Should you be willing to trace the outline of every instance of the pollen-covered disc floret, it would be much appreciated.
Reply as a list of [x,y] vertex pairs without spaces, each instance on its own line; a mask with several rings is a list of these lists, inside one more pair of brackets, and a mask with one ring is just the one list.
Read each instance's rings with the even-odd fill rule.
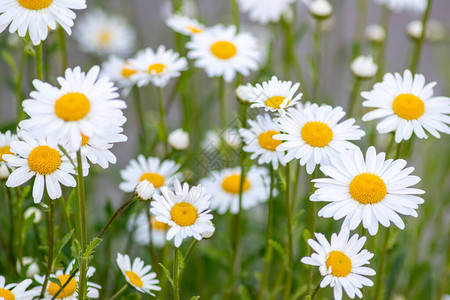
[[[200,184],[206,187],[213,195],[211,202],[211,209],[216,210],[219,214],[223,214],[229,211],[233,214],[239,213],[239,195],[241,183],[241,175],[240,168],[233,168],[231,169],[225,169],[218,171],[212,171],[209,176],[200,180]],[[254,207],[260,203],[268,200],[270,188],[270,176],[265,168],[253,166],[248,171],[242,185],[242,209],[247,210]]]
[[156,221],[162,222],[169,225],[170,229],[167,233],[167,240],[174,240],[175,247],[179,247],[184,239],[189,237],[193,237],[199,241],[203,238],[202,234],[206,232],[214,232],[214,227],[210,221],[214,218],[210,212],[210,202],[211,194],[206,192],[206,188],[199,186],[190,187],[186,182],[183,187],[177,179],[174,184],[174,189],[173,191],[166,187],[161,188],[162,195],[155,195],[154,199],[151,203],[151,212],[155,217]]
[[127,56],[134,50],[135,44],[135,31],[130,27],[125,19],[121,16],[107,13],[99,9],[96,9],[83,16],[78,22],[74,35],[80,46],[81,50],[99,55],[114,55]]
[[250,20],[263,24],[266,24],[270,22],[275,22],[279,21],[280,17],[288,11],[290,7],[291,3],[295,3],[295,0],[239,0],[239,4],[240,8],[243,12],[248,13]]
[[311,174],[314,170],[317,164],[326,165],[330,164],[330,158],[347,149],[355,149],[358,147],[349,141],[358,140],[365,134],[355,123],[355,119],[351,118],[339,123],[345,114],[341,107],[333,107],[326,105],[319,106],[315,104],[306,103],[305,105],[298,104],[296,108],[292,108],[287,111],[287,114],[276,119],[279,124],[281,133],[273,137],[284,142],[277,147],[277,151],[287,151],[283,161],[285,163],[297,158],[302,166],[306,165],[307,174]]
[[[44,298],[42,299],[50,300],[54,298],[64,300],[78,300],[79,271],[71,278],[72,273],[75,260],[72,260],[69,264],[65,271],[61,270],[56,271],[56,273],[50,275],[50,278],[58,279],[61,285],[65,285],[64,289],[60,291],[61,287],[56,283],[49,280],[45,289]],[[87,298],[99,298],[99,289],[101,289],[101,286],[95,283],[87,281]],[[45,276],[35,275],[34,277],[38,284],[41,284],[36,289],[39,295],[45,280]],[[87,271],[87,278],[92,277],[96,270],[94,267],[89,267]],[[55,298],[55,296],[59,291],[59,293]]]
[[32,118],[20,122],[20,127],[28,131],[35,138],[45,138],[60,143],[67,141],[68,151],[78,151],[81,146],[83,134],[89,137],[96,135],[102,137],[106,134],[109,128],[123,125],[126,120],[121,110],[127,107],[124,101],[118,99],[117,89],[107,77],[99,77],[100,67],[94,66],[86,73],[81,71],[80,67],[66,70],[64,77],[58,77],[57,79],[61,87],[58,88],[38,80],[32,81],[36,90],[30,93],[31,98],[23,102],[24,111]]
[[159,158],[153,157],[146,158],[142,155],[138,155],[137,160],[131,160],[126,168],[120,172],[123,181],[119,186],[122,191],[129,192],[133,192],[140,181],[146,180],[150,182],[155,189],[155,193],[158,194],[161,187],[171,185],[175,179],[181,179],[181,174],[178,173],[180,166],[171,160],[166,160],[161,162]]
[[19,283],[15,283],[7,284],[6,283],[5,277],[0,275],[0,299],[9,300],[31,300],[35,297],[39,295],[39,291],[37,289],[33,289],[27,290],[32,283],[32,279],[26,279]]
[[427,0],[376,0],[378,3],[386,5],[391,10],[395,12],[409,11],[417,13],[422,13],[425,9],[427,4]]
[[197,20],[189,17],[177,14],[170,16],[166,21],[167,26],[169,27],[176,32],[180,33],[187,36],[191,36],[202,33],[206,30],[206,26],[202,24]]
[[157,276],[155,272],[150,272],[152,267],[151,265],[145,265],[144,261],[139,257],[135,258],[132,264],[128,255],[118,253],[116,261],[119,267],[127,282],[134,288],[140,292],[155,296],[154,291],[159,291],[162,289],[158,286],[159,280],[155,277]]
[[62,196],[62,192],[60,184],[72,187],[76,186],[76,182],[71,174],[75,174],[75,170],[68,158],[60,150],[58,144],[45,140],[35,140],[26,132],[23,131],[18,134],[20,140],[11,142],[10,152],[15,155],[7,154],[2,156],[9,166],[16,168],[9,176],[6,185],[10,187],[16,187],[21,185],[28,181],[35,176],[32,195],[35,203],[39,203],[42,199],[45,188],[50,199],[56,199]]
[[33,44],[38,45],[42,41],[46,39],[50,30],[55,30],[59,24],[70,36],[71,32],[71,28],[74,24],[74,20],[76,16],[73,10],[86,9],[86,0],[80,0],[74,1],[72,0],[2,0],[0,3],[0,33],[4,31],[9,26],[9,33],[17,32],[19,36],[24,37],[28,34]]
[[170,49],[166,49],[164,45],[160,45],[155,52],[152,48],[147,48],[138,52],[135,58],[130,59],[127,67],[130,71],[135,73],[130,76],[131,80],[136,81],[139,87],[145,86],[150,83],[159,87],[165,87],[171,78],[175,78],[180,76],[180,72],[187,69],[187,61],[184,57],[180,57],[179,53],[175,52]]
[[279,80],[275,75],[268,81],[264,82],[261,84],[256,84],[255,88],[253,92],[254,96],[251,100],[252,103],[251,108],[264,108],[265,111],[277,112],[281,115],[284,115],[287,108],[294,106],[299,102],[303,94],[301,93],[297,93],[298,88],[300,87],[300,83],[296,83],[294,84],[290,81],[285,81]]
[[389,73],[385,74],[382,83],[376,83],[371,91],[361,93],[361,96],[366,100],[362,103],[364,107],[375,108],[362,117],[362,121],[370,121],[376,119],[383,119],[377,125],[377,129],[379,133],[395,132],[395,140],[398,144],[403,140],[409,140],[413,133],[419,138],[428,138],[426,131],[439,139],[441,132],[448,134],[450,133],[450,115],[450,98],[446,97],[433,97],[433,88],[437,82],[425,83],[425,77],[421,74],[417,74],[413,75],[409,70],[405,70],[403,76],[398,73],[393,74]]
[[223,76],[224,80],[228,82],[232,82],[237,72],[247,77],[252,70],[256,70],[260,59],[260,54],[257,48],[257,42],[254,36],[248,33],[242,32],[238,33],[235,26],[224,27],[223,25],[218,25],[209,28],[202,33],[193,36],[191,41],[185,46],[189,49],[188,58],[195,59],[195,66],[204,69],[209,77],[218,77]]
[[332,217],[336,220],[344,218],[343,227],[348,227],[353,231],[361,222],[371,235],[375,235],[378,231],[379,223],[386,227],[390,226],[390,221],[402,230],[405,225],[399,214],[417,217],[418,204],[423,204],[423,199],[417,196],[425,191],[411,187],[420,181],[420,177],[409,175],[414,171],[413,167],[405,168],[407,162],[402,159],[393,160],[391,159],[385,160],[385,153],[376,154],[375,148],[371,147],[366,152],[365,159],[361,150],[347,151],[342,153],[338,156],[331,158],[331,165],[320,168],[323,173],[332,178],[322,178],[313,180],[317,189],[310,199],[312,201],[322,201],[331,202],[319,211],[318,215],[327,218]]
[[349,297],[353,299],[355,295],[362,299],[362,293],[360,289],[364,286],[372,286],[374,282],[364,276],[371,276],[375,275],[375,271],[365,265],[369,264],[369,260],[373,257],[372,253],[362,248],[366,241],[366,237],[359,238],[358,233],[349,238],[350,232],[348,228],[343,228],[338,235],[333,232],[330,243],[322,233],[315,233],[316,240],[309,239],[308,243],[315,252],[309,257],[302,257],[301,262],[308,265],[318,266],[321,274],[324,277],[319,286],[323,288],[329,285],[334,289],[334,300],[342,300],[343,289]]
[[258,164],[269,164],[271,163],[274,169],[278,169],[280,162],[283,166],[282,160],[284,156],[283,151],[276,151],[276,149],[282,142],[273,138],[273,136],[280,133],[280,130],[277,123],[273,121],[271,117],[267,114],[263,115],[258,115],[255,120],[248,120],[249,128],[247,129],[242,128],[238,131],[242,137],[245,144],[243,150],[247,152],[252,153],[250,157],[252,159],[258,158]]

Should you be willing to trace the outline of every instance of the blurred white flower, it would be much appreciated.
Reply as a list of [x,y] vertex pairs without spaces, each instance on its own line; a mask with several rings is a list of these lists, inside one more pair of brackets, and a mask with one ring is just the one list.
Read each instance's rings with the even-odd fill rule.
[[325,19],[330,17],[333,13],[333,8],[331,4],[326,0],[313,0],[309,5],[309,10],[311,14],[312,15],[317,18],[321,19]]
[[295,2],[295,0],[239,0],[239,4],[240,8],[244,13],[248,13],[250,20],[264,24],[271,22],[276,22],[280,20],[280,17],[288,11],[290,7],[290,4]]
[[378,65],[373,62],[373,58],[369,55],[370,56],[360,56],[353,60],[350,67],[353,74],[357,77],[366,79],[371,78],[375,75],[378,69]]
[[371,24],[373,25],[369,25],[365,30],[365,37],[371,42],[375,43],[379,43],[383,42],[386,38],[386,33],[384,29],[381,25],[375,24]]
[[417,13],[422,13],[425,9],[427,4],[427,0],[376,0],[378,3],[386,5],[391,10],[395,12],[409,11]]
[[[30,278],[39,273],[40,271],[38,264],[36,263],[32,257],[30,257],[26,256],[22,258],[22,264],[23,266],[26,271],[26,276]],[[16,264],[16,267],[19,274],[22,272],[21,267],[20,261],[18,260]]]
[[176,32],[180,33],[184,35],[190,36],[204,32],[204,30],[207,28],[197,20],[186,16],[176,14],[169,17],[166,21],[167,26],[169,27]]
[[239,101],[243,103],[250,104],[254,96],[254,87],[249,83],[245,84],[247,85],[240,85],[236,88],[235,92],[238,100]]
[[168,135],[168,143],[175,149],[180,150],[184,150],[188,148],[189,146],[189,133],[180,128],[175,130]]
[[37,208],[32,206],[25,210],[24,215],[24,219],[28,219],[30,216],[34,215],[33,220],[33,221],[35,224],[39,223],[42,219],[42,214],[41,210]]

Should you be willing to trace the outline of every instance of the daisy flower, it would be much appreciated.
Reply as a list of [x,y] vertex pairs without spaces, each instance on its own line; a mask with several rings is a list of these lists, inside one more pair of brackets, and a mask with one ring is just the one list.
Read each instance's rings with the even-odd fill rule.
[[277,112],[282,115],[284,115],[287,108],[296,105],[302,97],[302,93],[295,95],[301,83],[297,83],[293,85],[291,81],[284,81],[278,80],[276,76],[273,76],[270,81],[255,85],[254,96],[251,101],[253,104],[250,106],[253,108],[264,108],[265,111]]
[[[62,286],[67,284],[62,291],[58,294],[57,299],[68,300],[78,300],[78,292],[79,274],[79,270],[72,279],[70,276],[72,273],[75,260],[72,260],[68,266],[65,271],[61,270],[56,271],[56,273],[50,275],[50,278],[58,279]],[[53,282],[49,280],[47,286],[45,290],[44,299],[48,300],[53,299],[54,295],[59,292],[61,288],[58,284]],[[101,289],[100,285],[87,281],[87,298],[99,298],[99,289]],[[41,285],[36,288],[40,293],[45,280],[45,276],[34,275],[35,280]],[[96,270],[94,267],[89,267],[87,273],[87,278],[92,277]],[[71,278],[68,284],[67,281]]]
[[[219,214],[223,214],[229,211],[233,214],[239,213],[239,193],[241,178],[241,173],[240,168],[233,168],[216,171],[212,171],[210,176],[200,180],[200,184],[206,187],[214,196],[211,201],[211,210],[217,210]],[[268,200],[270,188],[270,178],[266,169],[261,167],[254,167],[253,165],[247,173],[242,188],[242,208],[246,210],[254,207],[260,203]]]
[[413,75],[409,70],[404,70],[403,77],[398,73],[393,74],[389,73],[384,75],[384,80],[380,83],[376,83],[371,91],[367,92],[362,92],[361,95],[366,100],[362,103],[364,107],[371,107],[376,109],[364,115],[362,121],[368,121],[383,118],[381,122],[377,124],[377,131],[382,134],[395,131],[395,140],[398,144],[403,140],[409,140],[413,133],[418,137],[422,139],[428,137],[425,130],[438,138],[440,137],[439,131],[448,134],[450,133],[450,127],[446,124],[450,124],[450,98],[446,97],[433,97],[433,88],[436,84],[436,82],[425,84],[425,77],[420,74]]
[[16,283],[12,284],[5,285],[6,282],[5,277],[0,275],[0,299],[11,300],[9,299],[31,300],[35,297],[39,295],[39,293],[36,289],[32,289],[27,291],[27,289],[32,283],[32,279],[27,279],[17,284]]
[[61,184],[65,186],[76,187],[76,181],[71,174],[75,174],[75,169],[69,160],[59,149],[58,144],[45,140],[36,140],[29,136],[28,132],[20,132],[19,135],[20,140],[11,142],[11,146],[10,151],[16,155],[6,154],[3,155],[3,159],[12,167],[16,167],[9,177],[6,183],[7,187],[16,187],[21,185],[28,181],[35,176],[32,195],[35,203],[41,202],[45,188],[50,199],[56,199],[62,196]]
[[162,162],[156,157],[145,158],[143,155],[139,155],[137,159],[138,160],[132,159],[124,170],[121,171],[121,176],[123,180],[119,187],[123,192],[133,192],[140,181],[146,180],[153,184],[156,193],[158,193],[161,187],[172,184],[173,180],[181,177],[178,173],[180,166],[171,160],[166,160]]
[[12,135],[10,131],[6,131],[5,133],[0,133],[0,179],[7,179],[10,174],[10,172],[6,163],[2,156],[5,154],[9,154],[13,155],[14,154],[10,151],[11,143],[12,142],[17,140],[17,136],[13,134]]
[[137,82],[132,79],[132,75],[136,74],[137,72],[136,70],[130,69],[130,64],[129,60],[125,60],[116,56],[110,56],[107,61],[102,64],[102,75],[107,76],[114,82],[115,82],[118,87],[122,89],[122,95],[127,96],[132,88]]
[[242,11],[249,14],[250,21],[251,20],[259,23],[266,24],[270,22],[275,22],[279,21],[280,17],[289,10],[290,4],[295,2],[295,0],[239,0],[239,4]]
[[378,230],[378,223],[386,227],[390,226],[390,221],[399,228],[404,229],[404,223],[399,214],[417,217],[418,204],[422,204],[424,200],[416,195],[423,194],[423,190],[411,187],[420,181],[420,177],[409,175],[414,171],[413,167],[405,168],[407,162],[402,159],[393,160],[391,159],[385,160],[385,153],[376,154],[376,149],[372,146],[367,150],[365,160],[361,150],[342,152],[339,157],[331,158],[331,166],[324,166],[320,168],[323,173],[331,178],[314,179],[316,190],[310,198],[311,201],[319,201],[332,202],[321,209],[317,215],[327,218],[333,217],[336,221],[345,217],[342,227],[348,227],[353,231],[361,222],[371,235],[375,235]]
[[374,276],[376,271],[364,265],[369,264],[369,260],[373,257],[373,254],[367,250],[362,248],[367,240],[365,236],[359,238],[358,233],[349,238],[350,232],[348,228],[344,228],[337,234],[333,232],[330,243],[322,233],[314,233],[317,240],[309,239],[308,243],[315,252],[309,257],[302,257],[301,262],[308,265],[318,266],[321,274],[324,277],[319,286],[323,288],[329,285],[333,288],[334,300],[342,300],[343,289],[349,297],[353,299],[355,295],[362,299],[362,293],[360,289],[364,286],[373,286],[373,281],[364,276]]
[[425,8],[426,8],[427,2],[426,0],[376,0],[378,3],[386,5],[393,11],[396,12],[407,11],[411,11],[416,13],[420,13],[424,12]]
[[[133,239],[140,245],[146,246],[149,245],[150,239],[155,247],[161,248],[165,245],[166,241],[166,236],[168,228],[168,225],[162,222],[157,221],[153,215],[149,221],[147,214],[145,212],[137,215],[133,215],[130,219],[128,223],[128,229],[133,232]],[[151,227],[151,238],[149,233],[150,225]]]
[[326,105],[319,106],[315,104],[308,103],[303,106],[299,105],[295,108],[289,109],[286,115],[276,119],[279,124],[281,134],[276,135],[272,138],[285,141],[277,147],[277,151],[288,151],[282,162],[287,163],[293,159],[298,159],[301,166],[306,165],[307,174],[312,174],[317,164],[329,164],[330,157],[348,149],[355,149],[359,148],[348,140],[359,140],[365,133],[355,124],[355,119],[351,118],[339,123],[338,122],[344,117],[345,113],[341,107],[333,107]]
[[223,76],[225,81],[230,82],[233,80],[237,72],[245,76],[249,75],[251,70],[257,70],[260,58],[260,54],[257,48],[257,42],[254,36],[248,33],[237,33],[235,26],[224,27],[223,25],[217,25],[200,34],[194,35],[191,41],[186,44],[186,47],[191,50],[188,53],[188,58],[195,59],[195,65],[200,68],[203,68],[209,77],[218,77]]
[[79,22],[74,35],[80,45],[80,49],[87,52],[102,55],[113,55],[128,56],[134,49],[136,36],[134,31],[128,24],[126,20],[122,16],[112,15],[101,10],[97,9],[84,16]]
[[95,66],[86,73],[82,72],[80,67],[66,69],[65,76],[56,78],[61,86],[60,89],[38,80],[34,80],[33,84],[36,90],[30,93],[31,99],[23,101],[24,110],[31,118],[20,123],[20,127],[29,131],[35,138],[43,138],[47,137],[58,142],[64,137],[68,137],[68,150],[76,152],[80,149],[82,141],[82,134],[90,137],[96,135],[102,136],[108,127],[121,126],[126,120],[121,110],[127,107],[125,102],[118,99],[117,89],[107,77],[98,77],[100,68]]
[[175,78],[180,76],[180,72],[187,69],[187,61],[184,57],[180,57],[179,53],[175,52],[170,49],[166,50],[165,46],[160,45],[155,52],[152,48],[147,48],[138,52],[135,58],[129,60],[129,66],[126,67],[133,72],[137,72],[130,76],[130,79],[136,81],[139,87],[145,86],[151,83],[156,86],[161,87],[165,87],[171,78]]
[[166,21],[166,25],[176,32],[180,33],[184,35],[189,36],[195,35],[201,33],[205,31],[206,27],[197,20],[181,15],[171,15]]
[[273,136],[280,133],[278,125],[268,114],[263,115],[257,115],[256,121],[250,120],[248,121],[249,129],[241,128],[239,131],[246,145],[243,148],[244,151],[251,153],[250,159],[255,159],[259,157],[258,162],[260,164],[267,164],[271,163],[274,169],[278,169],[279,163],[284,164],[282,160],[285,154],[281,151],[276,151],[276,149],[282,142],[273,138]]
[[72,10],[86,9],[86,0],[42,0],[38,1],[34,0],[0,0],[0,33],[4,31],[9,24],[9,33],[17,32],[19,36],[24,37],[28,33],[33,44],[38,45],[41,41],[47,39],[49,29],[54,31],[59,23],[70,36],[71,32],[71,28],[74,24],[75,14]]
[[168,241],[174,239],[174,247],[179,247],[184,239],[188,237],[192,237],[200,241],[203,237],[203,233],[213,232],[215,229],[211,221],[214,217],[210,212],[210,202],[211,194],[206,193],[206,188],[199,186],[190,187],[186,182],[182,186],[178,180],[174,181],[174,192],[167,187],[163,187],[161,190],[162,195],[155,195],[154,199],[151,203],[151,212],[157,221],[162,222],[170,226],[166,237]]
[[159,281],[156,277],[156,272],[150,272],[152,267],[149,265],[145,265],[143,260],[138,257],[135,258],[132,265],[128,255],[123,255],[118,252],[116,261],[127,282],[137,290],[140,292],[156,296],[152,291],[160,291],[161,289],[158,285]]

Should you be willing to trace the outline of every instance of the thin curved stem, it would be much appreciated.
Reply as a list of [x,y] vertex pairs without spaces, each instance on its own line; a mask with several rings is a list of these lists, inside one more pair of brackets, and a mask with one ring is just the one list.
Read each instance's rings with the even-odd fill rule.
[[158,93],[159,110],[160,114],[160,122],[162,139],[164,144],[164,154],[167,158],[168,152],[168,145],[167,128],[165,112],[164,105],[163,91],[161,87],[157,87]]
[[102,238],[112,223],[119,214],[126,208],[138,199],[137,197],[133,197],[122,205],[122,206],[119,207],[111,217],[100,233],[97,237],[100,238]]
[[52,268],[53,257],[54,235],[54,210],[55,206],[53,200],[49,199],[49,208],[48,229],[48,246],[47,265],[47,269],[43,285],[41,291],[40,297],[43,298],[47,287],[47,285]]
[[417,70],[419,64],[421,52],[423,47],[423,43],[425,38],[430,13],[433,0],[428,0],[426,9],[423,16],[422,21],[422,30],[420,38],[417,40],[412,56],[411,65],[410,69],[413,74],[415,74]]
[[119,291],[110,298],[109,299],[109,300],[113,300],[117,298],[120,295],[128,288],[128,284],[125,284]]

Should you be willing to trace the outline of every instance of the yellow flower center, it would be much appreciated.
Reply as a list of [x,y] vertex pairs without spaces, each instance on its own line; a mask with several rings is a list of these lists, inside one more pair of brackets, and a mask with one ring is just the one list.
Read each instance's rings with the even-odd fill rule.
[[[223,180],[222,185],[223,190],[224,190],[229,193],[234,194],[239,194],[241,175],[237,174],[235,174],[227,177]],[[250,181],[246,178],[243,184],[242,191],[247,191],[251,186]]]
[[218,41],[211,45],[210,50],[211,51],[213,55],[220,59],[224,60],[229,59],[235,56],[237,52],[237,48],[236,47],[232,42],[226,41]]
[[64,95],[58,99],[55,103],[55,113],[57,117],[66,121],[77,121],[82,119],[89,113],[90,109],[90,101],[85,95],[81,93],[74,92],[70,93]]
[[303,127],[301,131],[302,139],[308,144],[313,147],[324,147],[328,145],[332,141],[333,137],[333,132],[331,128],[327,124],[320,122],[315,121],[311,121],[306,123]]
[[369,173],[363,173],[354,177],[349,186],[349,192],[353,198],[362,204],[372,204],[377,203],[383,200],[387,193],[387,189],[385,184],[383,180],[377,175]]
[[102,30],[101,30],[98,35],[98,41],[100,45],[106,46],[110,44],[112,39],[112,35],[110,31],[106,29]]
[[53,0],[17,0],[20,5],[25,8],[31,10],[40,10],[46,8],[48,8],[53,2]]
[[61,163],[61,156],[58,150],[51,148],[45,145],[43,146],[39,146],[33,149],[30,153],[27,159],[30,170],[42,175],[47,175],[52,173],[57,170]]
[[345,277],[346,276],[350,273],[352,269],[352,265],[351,261],[349,257],[343,253],[339,251],[332,251],[329,255],[326,261],[326,265],[328,270],[331,266],[331,272],[333,276],[341,277]]
[[152,228],[158,230],[166,230],[167,228],[167,224],[166,224],[162,222],[157,221],[153,216],[150,221],[151,225]]
[[165,178],[159,174],[155,173],[145,173],[140,177],[140,181],[146,180],[153,184],[154,188],[158,188],[164,185],[165,181]]
[[200,33],[204,31],[202,28],[200,28],[193,26],[186,26],[185,28],[191,32],[191,33],[195,34]]
[[[58,293],[57,299],[61,299],[70,296],[75,293],[75,292],[77,288],[77,283],[75,279],[76,278],[71,278],[69,282],[59,294]],[[51,282],[50,283],[48,287],[48,291],[51,296],[54,296],[61,288],[58,284]],[[64,286],[70,277],[69,275],[59,275],[58,278],[61,284],[61,286]]]
[[408,120],[414,120],[420,118],[424,114],[425,110],[425,106],[423,101],[418,97],[414,95],[410,94],[400,94],[394,99],[393,103],[393,107],[394,113],[398,115],[401,118]]
[[81,142],[81,146],[86,146],[88,143],[90,139],[90,138],[86,136],[83,134],[81,134],[82,139]]
[[158,74],[161,73],[165,70],[166,66],[164,64],[160,63],[156,63],[151,65],[148,67],[148,73],[156,72],[154,73]]
[[172,207],[170,214],[173,221],[180,226],[189,226],[194,224],[198,217],[196,208],[192,205],[186,202],[179,202]]
[[135,272],[131,271],[126,271],[125,273],[129,280],[131,284],[135,285],[133,286],[141,287],[143,286],[143,282],[140,276],[138,276]]
[[273,136],[280,133],[281,132],[271,130],[266,132],[261,133],[258,137],[258,141],[259,145],[263,148],[271,151],[275,151],[278,145],[279,145],[283,142],[282,141],[273,139]]
[[4,159],[1,157],[5,154],[9,154],[13,155],[13,154],[10,150],[10,146],[5,146],[0,148],[0,162],[4,162]]
[[2,296],[4,300],[15,300],[15,298],[14,294],[10,291],[6,289],[2,288],[0,288],[0,299]]
[[265,105],[272,108],[276,109],[280,109],[281,105],[286,98],[287,97],[279,96],[274,96],[269,98],[265,101]]
[[129,63],[125,63],[121,71],[122,76],[126,78],[128,78],[137,73],[137,71],[129,68],[132,65]]

